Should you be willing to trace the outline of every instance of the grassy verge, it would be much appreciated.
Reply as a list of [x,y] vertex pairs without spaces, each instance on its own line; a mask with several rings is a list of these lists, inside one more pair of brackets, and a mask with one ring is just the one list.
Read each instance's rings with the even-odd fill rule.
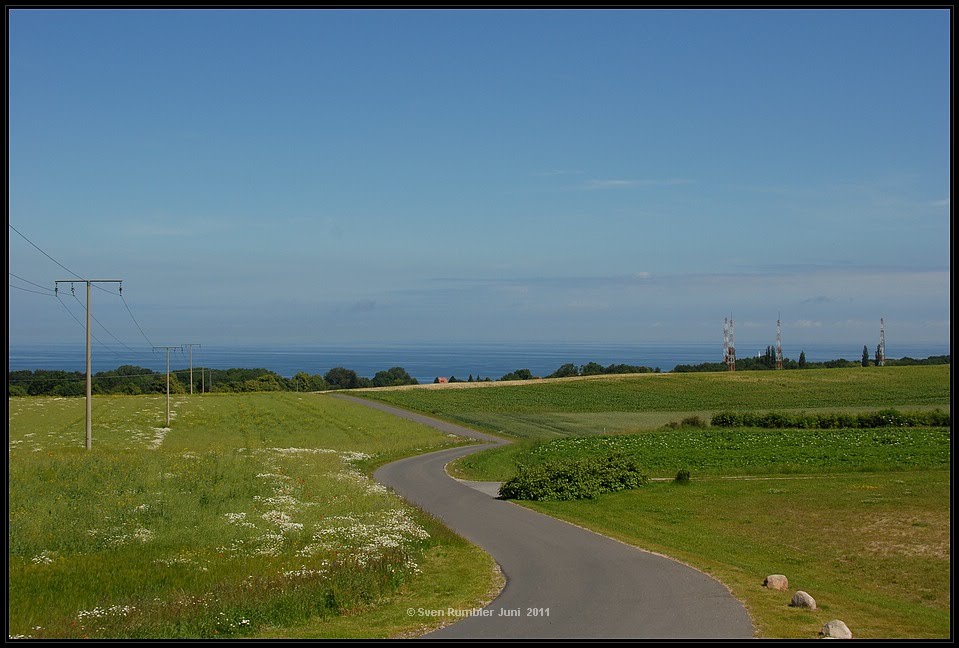
[[430,583],[449,583],[444,604],[473,606],[483,601],[495,579],[489,558],[371,480],[368,470],[390,459],[460,443],[428,428],[347,403],[305,394],[237,394],[175,397],[173,428],[165,429],[165,399],[150,396],[97,398],[94,405],[93,451],[83,450],[83,399],[21,398],[9,400],[9,635],[36,638],[111,637],[138,638],[280,636],[287,628],[299,628],[300,636],[387,636],[416,630],[415,620],[383,617],[388,607],[429,607],[435,599]]
[[[857,638],[944,638],[950,636],[950,476],[947,470],[892,473],[818,475],[792,478],[738,480],[715,478],[694,480],[687,486],[658,482],[634,491],[599,496],[596,500],[563,502],[522,502],[526,506],[597,531],[636,546],[666,554],[704,570],[726,584],[746,606],[763,638],[814,638],[826,620],[843,619]],[[792,594],[801,588],[816,598],[818,610],[809,612],[787,607]],[[791,588],[784,593],[761,587],[766,574],[787,574]]]

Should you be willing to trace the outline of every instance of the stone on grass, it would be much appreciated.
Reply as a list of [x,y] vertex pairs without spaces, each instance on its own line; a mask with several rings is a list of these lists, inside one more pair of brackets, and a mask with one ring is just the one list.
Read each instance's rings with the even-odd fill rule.
[[814,597],[803,591],[797,591],[793,597],[789,605],[792,607],[804,608],[814,610],[816,609],[816,603]]
[[827,622],[819,632],[819,636],[822,638],[835,639],[852,639],[852,633],[843,621],[839,620],[834,620]]
[[789,586],[787,577],[780,574],[774,574],[766,577],[762,586],[777,590],[787,590]]

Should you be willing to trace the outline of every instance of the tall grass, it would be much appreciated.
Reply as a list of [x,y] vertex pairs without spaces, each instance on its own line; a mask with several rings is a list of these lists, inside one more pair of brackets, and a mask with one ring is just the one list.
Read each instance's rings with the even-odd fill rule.
[[96,399],[93,451],[83,449],[83,400],[77,399],[22,398],[10,400],[9,509],[9,603],[11,636],[42,638],[109,637],[139,638],[247,636],[264,627],[282,627],[376,603],[415,576],[425,553],[441,542],[425,530],[431,522],[373,481],[360,467],[412,452],[445,446],[455,442],[428,429],[375,412],[317,396],[285,394],[178,397],[172,429],[165,429],[165,401],[152,397],[111,397]]

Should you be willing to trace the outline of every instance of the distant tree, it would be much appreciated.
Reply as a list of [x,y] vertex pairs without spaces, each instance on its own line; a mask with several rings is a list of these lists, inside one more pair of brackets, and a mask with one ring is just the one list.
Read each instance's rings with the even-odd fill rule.
[[467,382],[471,383],[474,382],[474,379],[472,374],[470,372]]
[[435,384],[439,384],[440,380],[439,381],[439,377],[435,377],[433,383]]
[[869,367],[869,354],[867,345],[864,345],[862,354],[861,367]]
[[552,374],[548,377],[554,378],[558,378],[578,376],[579,372],[577,366],[572,363],[567,363],[560,367]]
[[590,375],[597,375],[605,373],[604,367],[596,362],[589,362],[581,367],[581,375],[585,376]]
[[798,366],[800,369],[805,368],[807,364],[806,357],[804,351],[801,351],[798,361]]
[[302,371],[296,374],[290,381],[293,390],[301,392],[323,391],[329,388],[322,375],[311,375]]
[[355,371],[340,367],[335,367],[327,372],[324,377],[325,380],[329,385],[331,389],[352,389],[359,386],[359,378]]
[[454,383],[459,382],[457,378],[456,380],[456,377],[451,375],[448,381],[450,383]]
[[417,380],[411,377],[405,369],[401,367],[394,367],[386,371],[381,371],[376,374],[371,382],[372,386],[377,387],[383,387],[418,384]]

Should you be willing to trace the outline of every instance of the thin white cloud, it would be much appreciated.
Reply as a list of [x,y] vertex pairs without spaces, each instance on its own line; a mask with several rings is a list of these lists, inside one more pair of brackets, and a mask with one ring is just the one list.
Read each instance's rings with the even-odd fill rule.
[[642,187],[669,186],[690,184],[694,181],[687,179],[676,178],[674,179],[597,179],[586,181],[585,189],[612,189],[632,187]]
[[533,174],[534,176],[539,177],[550,177],[570,175],[580,175],[584,172],[580,171],[556,170],[550,170],[552,171],[538,172]]
[[931,205],[935,207],[950,207],[951,203],[951,198],[945,198],[947,199],[932,201]]

